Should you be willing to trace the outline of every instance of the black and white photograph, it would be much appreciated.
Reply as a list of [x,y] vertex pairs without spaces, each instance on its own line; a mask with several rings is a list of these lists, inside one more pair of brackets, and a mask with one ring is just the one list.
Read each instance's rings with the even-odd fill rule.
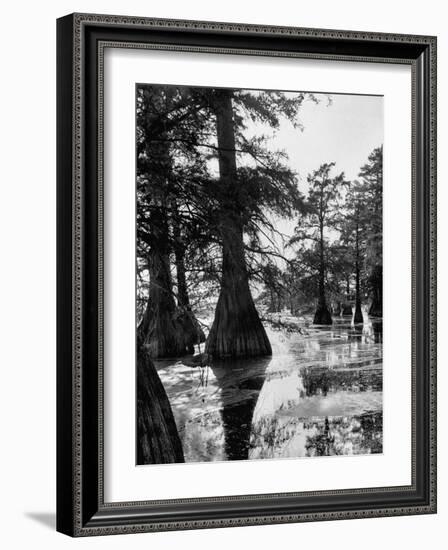
[[37,2],[5,3],[2,33],[2,208],[1,332],[2,398],[2,547],[8,550],[73,550],[78,538],[81,550],[213,550],[275,550],[279,545],[317,550],[386,550],[398,543],[405,550],[440,549],[448,519],[448,438],[442,434],[448,406],[443,393],[448,384],[448,351],[442,337],[448,330],[448,284],[448,263],[443,237],[448,234],[448,185],[436,185],[448,179],[447,101],[436,101],[448,94],[448,40],[444,3],[430,0],[418,6],[381,0],[365,7],[354,0],[225,2],[114,0]]
[[136,249],[137,464],[224,461],[374,454],[383,452],[382,265],[383,97],[313,92],[191,87],[140,83],[136,87]]

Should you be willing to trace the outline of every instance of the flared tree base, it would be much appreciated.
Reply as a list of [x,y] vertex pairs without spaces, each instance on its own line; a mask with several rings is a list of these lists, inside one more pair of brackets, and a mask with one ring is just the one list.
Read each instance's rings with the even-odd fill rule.
[[224,330],[217,329],[215,332],[211,332],[206,346],[206,354],[211,357],[217,359],[224,359],[245,358],[272,355],[272,349],[264,328],[260,323],[261,327],[253,327],[240,325],[239,329],[235,328],[230,333]]
[[177,322],[181,325],[183,334],[184,344],[188,353],[192,354],[195,350],[195,346],[205,342],[205,334],[194,314],[191,310],[184,310],[178,313]]
[[164,319],[153,319],[146,339],[145,344],[151,357],[154,359],[174,357],[179,357],[188,353],[188,350],[185,341],[184,328],[180,320],[169,317]]
[[360,324],[364,322],[361,306],[358,303],[355,308],[354,321],[354,323],[358,324],[359,323]]
[[159,307],[150,307],[153,302],[149,302],[137,331],[138,337],[138,347],[143,347],[148,353],[151,358],[155,359],[169,357],[178,357],[186,354],[187,350],[185,342],[184,328],[177,313],[170,303],[165,302]]
[[331,314],[327,306],[325,305],[319,305],[315,313],[313,324],[322,325],[331,325],[332,323],[332,319]]
[[246,309],[228,303],[229,299],[221,295],[217,307],[214,320],[206,345],[206,353],[213,358],[220,359],[243,358],[272,355],[272,349],[264,327],[250,296]]
[[164,388],[150,357],[147,349],[140,347],[137,354],[137,464],[156,464],[185,462],[181,443],[169,401]]

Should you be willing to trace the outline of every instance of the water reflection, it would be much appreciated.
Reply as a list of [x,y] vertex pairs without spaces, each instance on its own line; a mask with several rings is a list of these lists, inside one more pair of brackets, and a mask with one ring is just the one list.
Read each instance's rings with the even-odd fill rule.
[[382,452],[382,324],[380,320],[370,321],[362,325],[352,325],[348,318],[336,319],[332,327],[313,327],[305,320],[295,320],[296,330],[284,330],[279,323],[267,327],[273,350],[273,357],[230,362],[215,362],[210,365],[188,367],[188,361],[159,361],[157,365],[159,374],[168,394],[182,441],[186,461],[242,460],[247,459],[378,453]]
[[382,414],[378,412],[363,415],[349,419],[345,418],[336,418],[330,419],[326,416],[323,422],[308,423],[307,428],[314,433],[308,436],[305,444],[307,456],[322,456],[356,454],[382,453]]
[[223,424],[225,453],[228,460],[241,460],[248,459],[253,412],[257,402],[259,394],[265,380],[265,372],[272,358],[264,358],[255,360],[233,362],[232,366],[224,362],[220,363],[216,362],[211,367],[220,391],[222,406],[221,414]]

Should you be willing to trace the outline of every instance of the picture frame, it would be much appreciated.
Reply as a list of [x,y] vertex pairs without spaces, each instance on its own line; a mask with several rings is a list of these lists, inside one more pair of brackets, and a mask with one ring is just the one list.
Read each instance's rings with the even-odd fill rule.
[[[85,14],[72,14],[57,20],[57,332],[57,530],[71,536],[86,536],[184,529],[192,529],[436,513],[436,37],[425,36],[267,26]],[[103,257],[104,253],[104,190],[103,183],[104,125],[104,50],[111,46],[133,50],[148,47],[169,51],[212,52],[217,55],[238,54],[334,61],[409,65],[412,73],[412,159],[412,283],[412,355],[410,359],[412,378],[411,402],[412,418],[411,485],[237,495],[157,500],[148,495],[143,501],[106,502],[104,496],[104,331]]]

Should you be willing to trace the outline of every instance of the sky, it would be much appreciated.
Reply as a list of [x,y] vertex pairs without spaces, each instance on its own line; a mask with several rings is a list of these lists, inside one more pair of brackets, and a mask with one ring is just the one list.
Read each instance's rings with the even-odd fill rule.
[[[383,98],[379,96],[346,95],[338,94],[314,94],[320,102],[316,103],[309,99],[304,101],[298,117],[304,131],[294,128],[290,122],[283,120],[275,136],[270,141],[270,149],[284,149],[289,155],[289,164],[300,176],[300,186],[304,191],[308,187],[304,184],[308,173],[316,169],[324,162],[335,162],[337,172],[344,171],[347,179],[351,180],[356,178],[362,165],[366,163],[368,155],[377,147],[383,143]],[[269,133],[265,125],[258,130]],[[248,132],[255,130],[257,134],[258,128],[248,128]]]
[[[318,104],[310,99],[305,100],[300,110],[298,119],[304,130],[294,128],[289,121],[283,120],[275,134],[265,125],[248,124],[247,135],[264,133],[270,135],[269,150],[285,150],[290,160],[286,163],[297,173],[299,188],[305,195],[308,189],[307,175],[324,163],[336,162],[333,174],[345,173],[346,179],[350,181],[357,178],[361,167],[366,163],[369,155],[375,148],[383,144],[383,97],[341,94],[315,94]],[[276,228],[281,232],[291,236],[296,225],[294,221],[276,218],[275,222]],[[274,239],[285,255],[290,256],[293,250],[285,250],[277,238]]]

